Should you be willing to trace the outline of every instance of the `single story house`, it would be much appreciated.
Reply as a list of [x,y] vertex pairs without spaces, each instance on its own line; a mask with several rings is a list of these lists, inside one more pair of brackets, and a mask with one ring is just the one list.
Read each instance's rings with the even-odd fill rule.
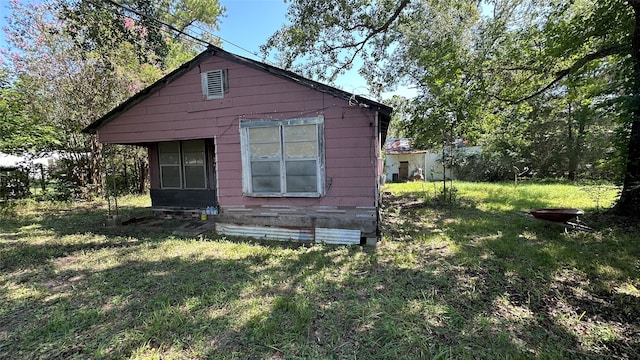
[[152,208],[157,211],[218,209],[215,219],[215,232],[222,234],[274,239],[356,244],[374,244],[379,234],[379,193],[383,172],[381,150],[385,140],[392,109],[388,106],[303,77],[297,74],[211,46],[193,59],[130,98],[84,129],[85,133],[96,134],[101,143],[142,145],[148,149]]
[[[416,150],[413,144],[413,139],[405,138],[393,138],[388,139],[384,147],[385,159],[385,181],[397,182],[418,179],[432,181],[443,180],[446,175],[446,179],[456,179],[456,171],[450,167],[444,167],[442,161],[442,152],[426,150]],[[449,151],[455,151],[460,155],[467,156],[480,153],[480,147],[453,144]]]

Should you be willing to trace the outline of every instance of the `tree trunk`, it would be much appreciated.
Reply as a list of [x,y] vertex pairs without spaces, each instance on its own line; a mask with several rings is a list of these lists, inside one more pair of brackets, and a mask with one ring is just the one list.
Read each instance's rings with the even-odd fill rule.
[[[628,146],[626,165],[626,171],[622,190],[619,201],[616,206],[616,212],[622,215],[640,217],[640,102],[636,101],[634,105],[633,117],[631,125],[631,131]],[[634,77],[632,93],[636,97],[640,97],[640,0],[627,0],[634,11],[635,19],[632,44],[633,72]]]
[[567,132],[568,138],[567,143],[568,155],[567,153],[568,161],[568,179],[572,181],[576,181],[576,176],[578,160],[577,144],[574,138],[573,123],[573,118],[572,105],[570,101],[568,104],[568,113]]
[[127,166],[127,159],[125,156],[123,159],[123,172],[124,188],[127,193],[129,193],[131,192],[129,188],[129,182],[128,175],[129,177]]
[[622,215],[640,217],[640,119],[640,108],[633,113],[635,113],[634,119],[632,123],[631,134],[629,141],[625,175],[622,192],[616,208],[616,212]]

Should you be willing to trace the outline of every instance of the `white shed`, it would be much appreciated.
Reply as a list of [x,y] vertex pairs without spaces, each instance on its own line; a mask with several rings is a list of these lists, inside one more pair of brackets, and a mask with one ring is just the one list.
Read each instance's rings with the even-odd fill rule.
[[[455,178],[455,172],[450,168],[444,168],[442,162],[442,153],[426,150],[413,150],[412,139],[389,139],[386,144],[385,149],[385,174],[386,181],[394,181],[392,182],[420,179],[431,181]],[[460,151],[466,156],[480,153],[480,147],[476,146],[462,147],[455,148],[455,151]]]

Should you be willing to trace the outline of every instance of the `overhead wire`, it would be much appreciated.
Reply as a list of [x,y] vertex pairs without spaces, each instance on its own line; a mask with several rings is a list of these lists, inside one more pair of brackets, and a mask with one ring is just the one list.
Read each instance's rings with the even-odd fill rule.
[[[193,40],[206,45],[207,46],[216,46],[209,42],[193,35],[155,17],[124,5],[118,3],[113,0],[105,0],[109,3],[124,10],[159,23],[176,33],[183,35]],[[196,24],[191,24],[192,27],[196,28],[205,34],[213,36],[221,41],[229,44],[256,57],[261,57],[258,53],[250,50],[236,43],[226,39],[207,30]],[[175,19],[177,19],[176,15],[164,9],[158,7],[154,9],[164,13]],[[94,3],[94,5],[99,5]]]
[[208,46],[214,46],[214,45],[202,39],[196,37],[179,29],[174,26],[154,17],[137,10],[128,7],[118,3],[112,0],[105,0],[109,3],[126,11],[128,11],[137,15],[157,22],[165,26],[169,29],[185,36],[189,38],[202,43]]
[[[173,35],[176,33],[184,36],[182,39],[193,44],[203,44],[206,46],[216,46],[203,39],[193,35],[183,30],[179,29],[175,26],[143,12],[121,4],[113,0],[108,0],[102,1],[102,5],[91,0],[87,1],[106,10],[114,10],[103,6],[105,2],[123,10],[134,14],[140,17],[146,18],[164,26],[171,31],[167,31],[160,26],[150,24],[150,26],[160,31]],[[204,29],[196,24],[189,25],[196,28],[204,33],[212,36],[218,39],[252,55],[257,57],[261,56],[256,52],[248,49],[233,42],[223,38]],[[175,19],[177,19],[176,15],[164,9],[158,8],[157,7],[153,9],[164,13]],[[277,66],[266,59],[261,59],[259,60],[272,66]],[[353,98],[361,107],[363,105],[355,99],[355,92]]]
[[[146,25],[149,27],[165,33],[169,35],[173,35],[173,33],[167,30],[162,27],[163,23],[158,20],[154,18],[152,19],[161,23],[162,25],[157,25],[153,23]],[[103,1],[97,2],[93,2],[95,1],[88,0],[88,2],[96,6],[108,11],[113,11],[113,9],[106,6]],[[183,40],[188,42],[192,44],[201,46],[204,40],[197,41],[190,38],[183,38]],[[120,6],[123,10],[132,12],[140,16],[143,16],[151,19],[152,17],[144,14],[140,14],[132,9],[128,9],[122,6]]]
[[[192,23],[190,26],[195,28],[206,34],[214,37],[218,39],[222,42],[227,43],[241,50],[258,57],[261,56],[256,52],[248,49],[244,47],[213,33],[206,29],[200,26],[196,23]],[[177,16],[169,11],[161,8],[155,8],[159,11],[170,16],[175,19],[177,19]]]

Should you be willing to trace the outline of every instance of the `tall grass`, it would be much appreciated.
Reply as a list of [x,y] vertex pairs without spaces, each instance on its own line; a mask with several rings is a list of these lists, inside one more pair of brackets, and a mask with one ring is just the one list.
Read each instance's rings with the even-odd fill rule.
[[[517,184],[511,183],[485,183],[454,181],[453,183],[447,182],[447,193],[452,186],[455,194],[454,198],[476,202],[482,209],[510,211],[508,210],[523,211],[544,207],[572,207],[579,208],[589,211],[603,210],[612,206],[617,198],[619,189],[613,185],[601,184],[591,184],[577,185],[565,183],[521,183]],[[410,182],[399,184],[386,184],[386,189],[399,195],[408,195],[429,200],[442,199],[443,187],[442,182]]]
[[[453,183],[458,189],[454,203],[441,202],[426,194],[419,182],[386,186],[383,241],[376,248],[259,242],[248,239],[230,239],[208,234],[195,238],[170,235],[179,224],[175,220],[162,226],[105,227],[106,203],[61,204],[16,203],[9,215],[0,216],[0,358],[185,358],[240,359],[285,358],[458,359],[531,358],[639,358],[640,268],[637,226],[596,212],[580,187],[568,185],[530,185]],[[551,206],[583,207],[595,232],[565,232],[563,227],[534,220],[522,213],[529,208]],[[119,200],[121,214],[148,215],[148,199],[133,197]]]

